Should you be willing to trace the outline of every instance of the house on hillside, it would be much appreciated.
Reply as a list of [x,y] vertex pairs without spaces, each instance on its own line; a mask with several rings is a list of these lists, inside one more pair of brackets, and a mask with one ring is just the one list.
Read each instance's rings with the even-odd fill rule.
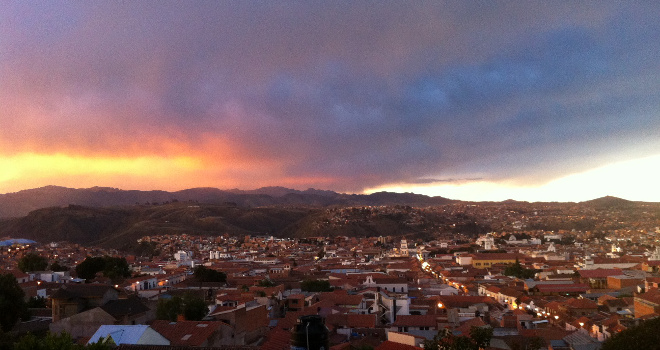
[[86,310],[103,305],[112,300],[117,300],[121,292],[109,285],[99,284],[64,284],[56,291],[51,295],[52,305],[52,315],[53,323]]

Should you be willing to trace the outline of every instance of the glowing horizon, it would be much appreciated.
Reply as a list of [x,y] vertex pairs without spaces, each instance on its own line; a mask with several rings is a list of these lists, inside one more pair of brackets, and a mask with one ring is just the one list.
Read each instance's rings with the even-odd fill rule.
[[[165,0],[154,6],[140,2],[29,3],[11,0],[2,4],[0,23],[0,193],[49,185],[174,190],[194,187],[245,188],[280,186],[300,189],[315,188],[355,194],[384,188],[464,199],[572,200],[611,194],[628,199],[660,200],[649,174],[658,171],[656,159],[660,144],[660,66],[654,63],[660,55],[660,3],[621,4],[617,1],[548,3],[540,2],[485,3],[479,2],[362,3],[353,1],[317,2],[201,2],[186,4]],[[631,175],[615,164],[628,161],[637,170]]]
[[533,202],[579,202],[608,196],[612,196],[633,201],[660,202],[660,186],[657,186],[657,175],[660,171],[660,155],[613,163],[583,172],[572,174],[559,178],[538,186],[530,186],[518,185],[509,181],[498,182],[480,181],[462,181],[458,184],[446,184],[419,186],[411,185],[399,185],[385,186],[365,190],[366,194],[380,191],[401,192],[410,192],[467,201],[498,201],[513,200]]

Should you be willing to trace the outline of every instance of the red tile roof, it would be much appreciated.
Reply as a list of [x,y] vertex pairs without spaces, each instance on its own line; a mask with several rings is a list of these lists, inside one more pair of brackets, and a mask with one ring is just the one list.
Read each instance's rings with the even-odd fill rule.
[[592,270],[580,270],[578,271],[581,277],[586,278],[605,278],[609,276],[615,276],[623,274],[621,269],[594,269]]
[[660,289],[654,289],[656,288],[652,289],[644,293],[638,294],[637,293],[636,298],[637,298],[656,304],[656,305],[660,305]]
[[373,350],[419,350],[423,349],[423,348],[394,342],[390,341],[385,341],[378,346]]
[[597,309],[598,305],[594,302],[588,299],[581,299],[573,298],[564,302],[565,305],[571,308],[582,309]]
[[151,328],[155,330],[169,340],[171,345],[192,346],[210,345],[208,344],[204,344],[215,332],[220,330],[223,325],[229,327],[226,323],[219,321],[185,321],[171,322],[163,320],[156,320],[151,324]]
[[589,289],[588,285],[584,284],[540,284],[535,287],[541,292],[547,293],[560,292],[558,293],[565,292],[585,292]]
[[363,299],[363,295],[358,294],[354,295],[349,295],[346,291],[340,290],[342,291],[329,292],[325,292],[320,294],[320,300],[327,300],[331,301],[335,305],[344,305],[357,306],[361,303]]
[[435,328],[437,324],[436,319],[437,315],[398,315],[396,320],[391,326],[398,327],[433,327]]

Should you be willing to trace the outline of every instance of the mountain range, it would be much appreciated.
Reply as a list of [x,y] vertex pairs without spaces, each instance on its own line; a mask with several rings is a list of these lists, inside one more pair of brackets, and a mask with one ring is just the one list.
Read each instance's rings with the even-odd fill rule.
[[215,188],[194,188],[174,192],[160,191],[121,190],[116,188],[100,187],[78,189],[54,186],[48,186],[0,195],[0,218],[21,217],[36,209],[72,205],[96,207],[107,207],[170,202],[196,202],[208,204],[224,204],[231,203],[242,207],[295,206],[323,207],[334,205],[398,205],[427,206],[448,204],[456,201],[441,197],[431,197],[420,194],[379,192],[368,195],[360,194],[343,194],[330,191],[311,189],[302,191],[280,187],[265,187],[254,190],[222,190]]
[[[449,211],[443,214],[415,208],[465,203],[441,197],[431,197],[417,194],[380,192],[367,195],[347,194],[311,189],[301,191],[278,187],[267,187],[255,190],[221,190],[213,188],[197,188],[174,192],[158,191],[131,191],[99,187],[80,189],[49,186],[45,187],[0,195],[0,236],[27,238],[44,243],[64,240],[85,245],[97,245],[128,250],[144,235],[177,234],[183,233],[205,235],[229,234],[234,235],[260,234],[287,237],[350,235],[358,236],[403,235],[414,237],[424,237],[435,232],[457,232],[473,234],[489,233],[488,221]],[[646,204],[613,197],[604,197],[579,204],[598,209],[620,209],[633,213]],[[530,203],[511,201],[483,202],[484,206],[524,207]],[[653,203],[653,208],[660,216],[660,203]],[[382,205],[395,209],[379,210]],[[359,209],[366,206],[373,208],[365,210]]]

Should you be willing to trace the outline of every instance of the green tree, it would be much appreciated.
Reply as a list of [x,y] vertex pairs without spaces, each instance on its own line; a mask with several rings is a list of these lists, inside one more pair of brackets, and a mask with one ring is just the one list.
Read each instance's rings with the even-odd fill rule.
[[489,327],[471,327],[470,332],[470,339],[476,344],[479,349],[485,348],[490,345],[490,341],[493,335],[493,328]]
[[9,333],[5,332],[0,329],[0,350],[13,350],[13,346],[15,342],[15,340],[13,336]]
[[24,256],[18,261],[18,267],[21,271],[26,272],[37,271],[41,271],[45,270],[48,265],[48,260],[44,257],[34,253],[29,253]]
[[113,282],[122,280],[124,278],[131,276],[130,269],[125,258],[105,256],[103,257],[88,257],[82,262],[76,266],[76,272],[79,277],[88,280],[94,278],[98,272],[102,272],[104,276],[111,278]]
[[14,343],[13,350],[110,350],[112,347],[108,344],[97,343],[86,346],[76,344],[68,333],[63,332],[57,334],[49,333],[44,337],[38,337],[32,334],[27,334]]
[[225,283],[227,277],[225,273],[214,269],[210,269],[202,265],[198,265],[194,270],[194,277],[200,282],[218,282]]
[[93,279],[96,275],[96,273],[103,271],[104,267],[105,267],[105,263],[102,257],[87,257],[84,261],[77,265],[75,269],[77,274],[79,278],[87,279]]
[[301,284],[301,290],[309,292],[328,292],[333,290],[328,280],[304,280]]
[[104,268],[102,271],[105,276],[113,280],[113,282],[123,280],[123,279],[131,276],[131,271],[129,266],[125,258],[121,257],[122,258],[117,257],[103,256],[104,264]]
[[526,338],[527,342],[526,347],[527,350],[537,350],[546,349],[547,347],[545,340],[540,337],[536,336],[534,337]]
[[179,314],[181,314],[183,305],[183,301],[181,297],[176,296],[168,299],[159,299],[157,306],[156,315],[157,319],[163,320],[176,321]]
[[636,349],[657,349],[660,342],[660,332],[657,331],[660,329],[660,318],[657,318],[645,321],[636,326],[615,334],[604,342],[601,350],[618,350],[631,349],[632,346]]
[[52,271],[58,272],[59,271],[68,271],[70,268],[66,266],[62,265],[57,261],[55,261],[50,265],[49,269]]
[[176,321],[179,315],[183,315],[188,320],[201,320],[208,314],[208,308],[204,300],[190,293],[183,296],[184,297],[175,296],[169,299],[160,299],[157,306],[156,315],[157,319]]
[[200,321],[207,315],[209,310],[207,305],[202,299],[195,296],[191,294],[186,294],[183,299],[183,313],[186,320]]
[[263,279],[258,282],[258,286],[263,287],[274,287],[276,284],[271,280],[267,278],[266,278],[264,279]]
[[27,307],[30,308],[45,308],[47,307],[45,298],[37,296],[34,296],[29,299],[27,303]]
[[0,314],[0,326],[3,331],[8,332],[13,328],[19,319],[19,318],[28,319],[29,317],[27,306],[24,300],[25,295],[23,291],[20,287],[15,277],[11,274],[0,274],[0,310],[3,310]]
[[143,241],[138,244],[138,245],[133,247],[133,251],[137,256],[141,256],[152,257],[156,255],[158,255],[158,248],[157,250],[158,244],[155,242],[151,242]]
[[536,275],[536,270],[532,269],[525,269],[521,264],[517,257],[515,263],[510,265],[506,267],[504,271],[504,275],[508,276],[512,276],[524,279],[532,278]]

